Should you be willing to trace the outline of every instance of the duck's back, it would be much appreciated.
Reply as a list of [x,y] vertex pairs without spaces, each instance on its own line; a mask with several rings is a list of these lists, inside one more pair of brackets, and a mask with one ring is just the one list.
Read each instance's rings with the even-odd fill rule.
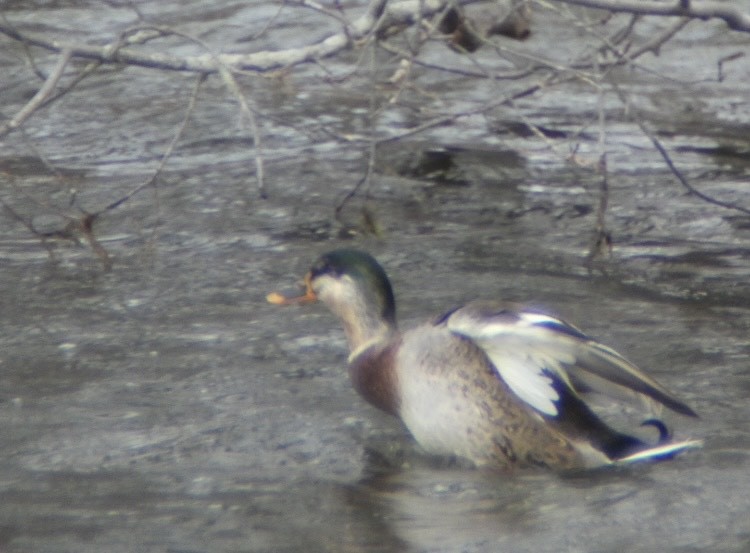
[[478,465],[513,466],[541,465],[564,469],[607,463],[606,456],[594,450],[583,452],[569,439],[518,398],[497,375],[483,351],[467,338],[456,335],[445,327],[425,325],[404,333],[395,361],[399,393],[399,415],[419,444],[430,453],[462,457]]

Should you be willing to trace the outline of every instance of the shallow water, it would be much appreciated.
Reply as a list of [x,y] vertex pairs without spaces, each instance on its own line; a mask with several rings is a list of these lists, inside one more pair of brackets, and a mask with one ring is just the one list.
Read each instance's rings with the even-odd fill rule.
[[[362,194],[335,220],[332,209],[361,178],[367,149],[335,139],[337,134],[362,132],[368,116],[367,77],[329,86],[314,67],[303,67],[285,81],[247,80],[264,119],[268,200],[260,200],[254,175],[251,135],[237,123],[236,105],[215,80],[204,85],[190,126],[155,189],[149,188],[98,221],[94,231],[114,261],[109,273],[86,245],[52,238],[53,257],[13,216],[0,217],[1,356],[0,550],[5,551],[597,551],[743,552],[750,547],[747,468],[750,457],[748,342],[750,217],[686,196],[647,141],[612,104],[608,126],[610,205],[606,220],[614,240],[613,254],[588,267],[585,261],[598,201],[598,178],[570,165],[540,141],[506,130],[519,119],[513,110],[472,118],[382,149],[366,207],[380,234],[363,234]],[[667,463],[564,477],[545,473],[497,473],[440,466],[421,455],[397,422],[365,405],[350,387],[345,371],[346,345],[337,321],[320,306],[280,309],[264,302],[269,290],[293,287],[317,254],[344,244],[370,249],[392,275],[404,327],[476,295],[526,301],[549,307],[643,366],[699,412],[700,420],[670,417],[678,435],[705,439],[706,447]],[[89,78],[84,88],[28,122],[26,139],[16,132],[5,139],[1,156],[4,200],[38,228],[60,226],[72,198],[85,209],[97,209],[132,189],[151,173],[183,115],[194,77],[117,68]],[[691,32],[717,36],[704,66],[680,53],[690,34],[643,63],[653,72],[620,75],[695,186],[706,193],[750,207],[747,152],[749,59],[736,60],[723,83],[699,82],[715,71],[709,60],[744,47],[745,36],[727,33],[720,24],[693,22]],[[247,29],[274,15],[276,4],[164,2],[139,5],[146,16],[240,50],[325,35],[325,19],[284,12],[290,24],[248,46]],[[7,10],[6,17],[57,30],[96,24],[99,38],[135,22],[131,11],[84,3]],[[597,97],[584,87],[560,88],[516,106],[542,127],[570,132],[596,115]],[[3,55],[2,114],[13,114],[38,85],[15,48]],[[487,97],[494,88],[447,75],[426,80],[451,105]],[[417,95],[380,117],[384,132],[410,121],[416,107],[445,109]],[[561,28],[516,47],[543,48],[573,31]],[[38,162],[31,144],[63,172],[57,178]],[[690,87],[658,77],[659,71],[694,82]],[[596,156],[596,140],[582,141],[581,153]],[[435,43],[431,55],[445,58],[447,50]],[[342,72],[347,66],[331,60],[327,68]]]

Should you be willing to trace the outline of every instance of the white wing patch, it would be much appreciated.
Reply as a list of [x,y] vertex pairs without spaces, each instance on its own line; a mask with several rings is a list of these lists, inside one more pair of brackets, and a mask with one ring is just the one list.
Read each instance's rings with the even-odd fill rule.
[[559,415],[558,402],[561,396],[555,387],[555,382],[572,389],[564,365],[575,363],[575,355],[563,342],[549,341],[550,330],[536,325],[561,324],[558,320],[550,316],[533,313],[517,313],[518,318],[511,321],[475,318],[471,311],[458,310],[447,320],[449,330],[470,338],[486,353],[500,377],[519,398],[544,415],[555,417]]
[[538,411],[546,415],[553,416],[559,415],[556,402],[561,398],[553,386],[553,379],[545,374],[536,366],[530,364],[529,360],[513,356],[503,355],[501,359],[495,359],[491,352],[485,349],[499,375],[517,396]]
[[552,416],[558,416],[560,394],[593,391],[617,397],[646,399],[649,404],[662,404],[679,413],[690,416],[697,416],[691,408],[676,398],[660,384],[612,349],[595,342],[578,329],[552,316],[495,302],[473,302],[446,315],[437,324],[444,324],[453,332],[471,340],[486,353],[500,376],[517,396],[541,413]]

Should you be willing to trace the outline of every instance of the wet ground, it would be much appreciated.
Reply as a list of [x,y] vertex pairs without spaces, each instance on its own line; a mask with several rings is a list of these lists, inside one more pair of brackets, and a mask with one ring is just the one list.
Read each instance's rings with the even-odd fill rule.
[[[369,71],[333,85],[317,65],[281,77],[243,80],[262,115],[268,199],[257,194],[251,133],[239,124],[236,104],[215,78],[201,88],[193,117],[158,183],[97,220],[94,233],[113,260],[110,272],[86,244],[51,237],[45,245],[6,210],[0,221],[0,418],[0,550],[4,552],[169,551],[401,551],[742,552],[750,549],[749,426],[750,216],[688,195],[611,93],[601,98],[588,87],[573,83],[516,102],[516,106],[461,120],[381,149],[372,182],[335,219],[334,209],[367,169],[367,146],[342,137],[366,131],[370,116]],[[345,371],[346,345],[337,321],[320,306],[280,309],[263,301],[269,290],[292,287],[317,254],[344,244],[375,252],[392,276],[404,327],[476,295],[533,302],[556,311],[643,366],[698,411],[701,419],[670,418],[678,436],[705,439],[705,448],[667,463],[572,476],[537,473],[499,474],[442,466],[422,456],[397,422],[367,406],[350,387]],[[102,71],[4,141],[0,161],[3,200],[38,231],[63,228],[65,216],[95,210],[127,193],[151,174],[183,116],[195,76],[119,67]],[[621,84],[696,188],[725,202],[750,207],[750,103],[747,96],[750,57],[727,62],[725,80],[716,83],[716,59],[747,50],[747,35],[729,33],[720,22],[695,22],[639,70],[619,70]],[[329,19],[288,7],[276,32],[250,41],[250,31],[277,13],[276,3],[139,3],[143,16],[237,50],[303,43],[332,29]],[[396,132],[426,113],[454,111],[522,86],[426,72],[400,103],[378,116],[380,133]],[[88,39],[109,37],[135,22],[131,10],[82,2],[8,6],[3,15],[15,23],[71,37],[81,29],[97,29]],[[614,241],[612,254],[586,264],[599,198],[599,176],[564,161],[574,143],[585,160],[598,159],[598,109],[606,110],[610,197],[606,223]],[[3,40],[0,110],[6,119],[39,87],[19,48]],[[571,53],[549,48],[577,31],[553,26],[543,11],[536,21],[550,32],[513,45],[570,59],[586,42],[571,42]],[[428,45],[428,59],[459,65],[465,60],[438,42]],[[528,121],[560,133],[546,142],[518,131]],[[327,63],[328,71],[343,73],[356,55]],[[590,138],[570,138],[587,121]],[[684,52],[708,36],[710,47]],[[55,61],[36,52],[45,69]],[[397,66],[383,59],[385,77]]]

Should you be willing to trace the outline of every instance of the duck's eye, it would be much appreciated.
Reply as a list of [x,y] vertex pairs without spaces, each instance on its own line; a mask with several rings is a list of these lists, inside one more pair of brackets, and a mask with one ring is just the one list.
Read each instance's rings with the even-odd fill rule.
[[335,274],[335,271],[333,267],[328,261],[324,260],[320,260],[314,264],[310,270],[311,276],[314,278],[321,275],[326,274]]

